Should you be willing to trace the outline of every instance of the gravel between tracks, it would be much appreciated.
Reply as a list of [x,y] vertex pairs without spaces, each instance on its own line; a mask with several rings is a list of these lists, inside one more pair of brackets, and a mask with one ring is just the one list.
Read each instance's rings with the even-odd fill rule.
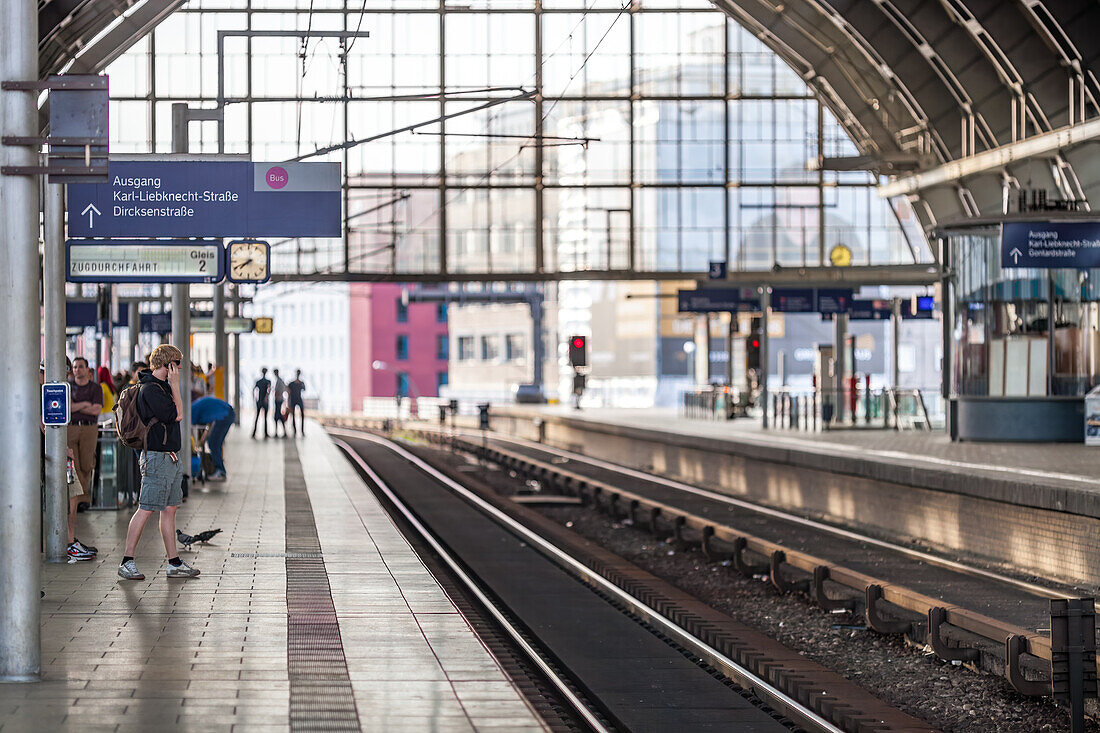
[[[947,664],[895,638],[880,636],[863,628],[863,619],[846,614],[828,614],[798,596],[781,596],[762,581],[744,578],[726,565],[708,563],[698,549],[679,550],[639,530],[584,508],[537,507],[540,512],[740,621],[854,681],[892,705],[949,733],[1068,731],[1068,713],[1048,699],[1035,699],[1017,695],[1003,679]],[[1100,726],[1090,725],[1087,730],[1100,732]]]
[[[1016,694],[1004,679],[949,664],[904,643],[900,638],[881,636],[864,628],[862,618],[845,613],[826,613],[799,595],[780,596],[767,582],[745,578],[725,564],[709,563],[698,549],[678,549],[643,530],[582,507],[552,507],[535,505],[534,509],[736,619],[850,679],[892,705],[948,733],[1026,733],[1069,730],[1069,713],[1048,698],[1029,698]],[[437,456],[508,495],[523,489],[523,483],[498,470],[484,468],[440,451]],[[1086,732],[1100,733],[1100,725],[1087,720]]]

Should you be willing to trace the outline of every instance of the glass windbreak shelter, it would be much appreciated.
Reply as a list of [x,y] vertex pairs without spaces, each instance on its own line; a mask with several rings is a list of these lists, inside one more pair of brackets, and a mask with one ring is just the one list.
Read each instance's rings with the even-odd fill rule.
[[1100,347],[1100,270],[1052,269],[1002,267],[1001,226],[988,225],[955,229],[941,233],[948,254],[951,315],[944,318],[945,344],[950,347],[951,361],[944,366],[950,405],[950,431],[954,440],[1073,441],[1083,440],[1083,396],[1100,382],[1098,363]]

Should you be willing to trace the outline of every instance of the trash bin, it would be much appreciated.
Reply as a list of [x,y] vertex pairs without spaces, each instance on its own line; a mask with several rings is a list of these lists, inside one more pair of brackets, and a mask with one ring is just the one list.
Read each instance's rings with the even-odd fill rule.
[[1095,446],[1100,446],[1100,385],[1087,393],[1084,399],[1084,413],[1085,417],[1084,434],[1085,436],[1084,441],[1086,445]]
[[92,493],[91,509],[102,510],[117,510],[131,504],[134,484],[133,477],[133,451],[118,441],[118,437],[113,425],[105,424],[100,426],[98,439],[99,445],[99,461],[97,469],[97,480]]

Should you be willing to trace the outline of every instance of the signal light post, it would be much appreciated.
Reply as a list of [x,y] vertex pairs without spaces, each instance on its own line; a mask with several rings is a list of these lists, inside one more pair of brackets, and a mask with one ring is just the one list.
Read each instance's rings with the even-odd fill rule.
[[580,410],[580,400],[586,386],[586,376],[589,370],[588,359],[587,337],[583,335],[575,335],[569,338],[569,360],[574,369],[573,387],[574,403],[575,409]]

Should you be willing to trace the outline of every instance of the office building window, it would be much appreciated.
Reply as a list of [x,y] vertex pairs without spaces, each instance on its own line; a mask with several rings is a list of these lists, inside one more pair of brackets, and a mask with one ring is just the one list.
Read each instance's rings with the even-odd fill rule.
[[396,359],[401,360],[408,360],[408,335],[402,334],[396,337]]
[[436,355],[437,360],[447,360],[449,357],[449,339],[447,335],[436,335],[437,344]]
[[481,337],[480,346],[481,344],[481,359],[484,361],[491,361],[496,360],[499,356],[499,347],[498,338],[494,335],[486,335]]
[[402,297],[398,296],[396,303],[396,318],[397,322],[402,323],[408,322],[408,306]]
[[437,394],[440,392],[442,387],[448,385],[449,381],[448,376],[448,372],[437,372]]
[[458,361],[463,362],[472,361],[476,358],[475,353],[475,344],[473,336],[461,336],[457,338],[458,352]]
[[436,304],[436,319],[438,323],[446,323],[448,316],[448,305],[444,302]]
[[519,361],[525,357],[526,346],[524,334],[507,334],[505,343],[506,351],[506,360],[510,362]]
[[397,394],[400,396],[405,397],[409,396],[409,373],[401,372],[397,374]]

